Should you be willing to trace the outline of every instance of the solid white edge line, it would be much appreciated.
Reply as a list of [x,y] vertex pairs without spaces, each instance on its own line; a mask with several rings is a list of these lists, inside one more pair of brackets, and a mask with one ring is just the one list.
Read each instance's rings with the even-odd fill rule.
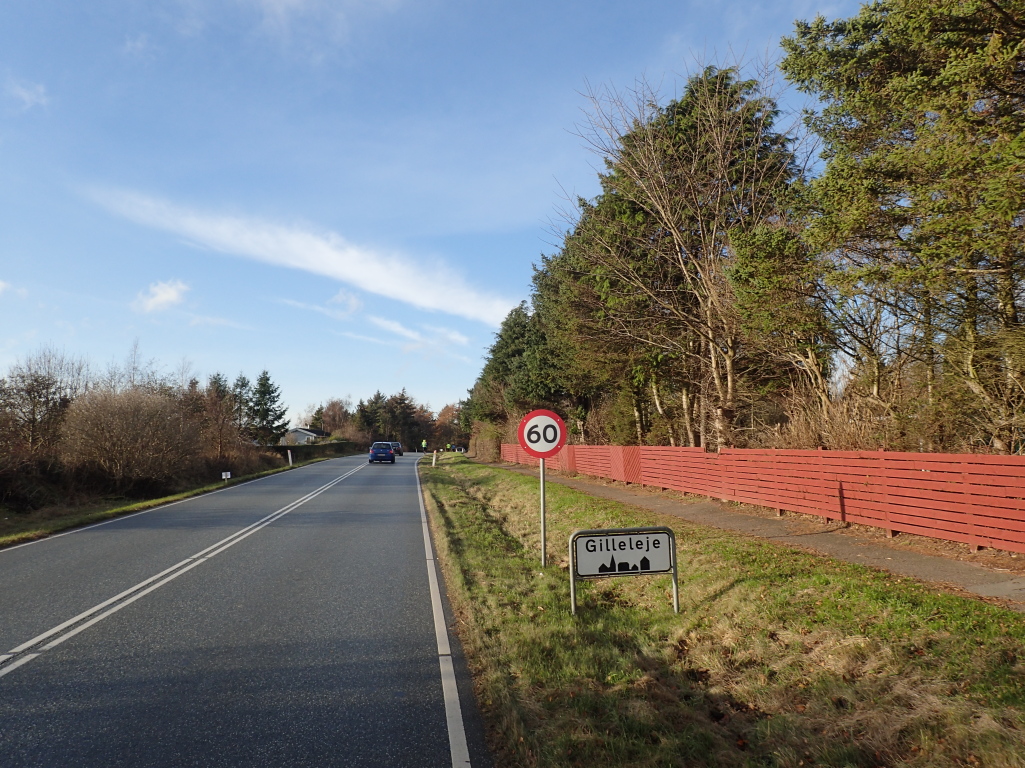
[[[442,684],[446,706],[446,717],[447,725],[450,736],[450,749],[453,768],[467,768],[471,765],[469,753],[465,735],[465,728],[459,704],[459,696],[452,656],[439,656],[439,661]],[[448,706],[449,701],[454,702],[454,706]],[[458,734],[459,738],[453,738],[453,734]]]
[[431,541],[419,472],[420,456],[414,466],[420,512],[424,537],[426,559],[437,643],[438,647],[440,671],[450,747],[451,763],[454,768],[468,768],[471,764],[451,652],[447,627],[445,623],[436,562]]
[[46,537],[0,549],[0,554],[32,545],[39,544],[58,538],[78,533],[98,527],[126,520],[141,515],[162,510],[177,505],[207,497],[274,477],[284,473],[279,471],[273,475],[269,475],[215,490],[148,509],[114,518],[52,535]]
[[[13,649],[10,653],[0,656],[0,663],[58,633],[128,595],[138,592],[114,608],[96,617],[44,646],[42,650],[49,650],[82,631],[169,582],[203,562],[301,506],[363,468],[359,466],[341,476],[244,528],[182,561],[112,597]],[[34,653],[0,668],[0,677],[41,654]],[[156,584],[151,583],[180,568],[180,570]],[[215,553],[205,554],[219,547]],[[151,584],[149,588],[137,591]]]

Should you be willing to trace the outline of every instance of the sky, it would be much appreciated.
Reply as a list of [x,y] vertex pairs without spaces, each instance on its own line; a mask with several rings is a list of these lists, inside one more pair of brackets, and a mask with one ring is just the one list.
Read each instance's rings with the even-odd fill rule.
[[402,390],[435,410],[466,397],[504,315],[529,295],[533,266],[556,249],[570,199],[595,196],[600,161],[580,135],[587,118],[589,89],[630,87],[642,78],[670,97],[688,72],[705,63],[779,56],[779,39],[792,31],[794,19],[852,16],[860,3],[844,0],[679,0],[675,2],[396,0],[6,0],[0,4],[0,374],[46,345],[89,360],[95,369],[124,360],[133,346],[168,372],[188,367],[203,381],[214,372],[253,379],[266,368],[297,420],[307,406],[346,395],[355,400]]

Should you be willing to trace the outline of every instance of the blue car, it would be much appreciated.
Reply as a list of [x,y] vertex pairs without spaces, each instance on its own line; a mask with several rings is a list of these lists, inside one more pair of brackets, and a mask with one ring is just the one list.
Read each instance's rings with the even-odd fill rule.
[[369,459],[369,463],[377,462],[386,462],[395,463],[395,453],[390,442],[376,442],[370,447]]

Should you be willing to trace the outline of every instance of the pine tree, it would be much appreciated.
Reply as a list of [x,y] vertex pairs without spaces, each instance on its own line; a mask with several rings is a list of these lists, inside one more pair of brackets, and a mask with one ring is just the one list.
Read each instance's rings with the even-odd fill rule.
[[254,437],[260,443],[266,445],[276,444],[284,435],[288,428],[288,424],[284,417],[287,411],[286,407],[281,404],[280,388],[273,384],[268,371],[264,369],[258,377],[252,396],[252,402],[250,412]]
[[252,440],[252,420],[251,416],[253,393],[251,381],[240,371],[233,385],[232,390],[235,426],[242,437]]
[[320,405],[314,412],[310,421],[309,426],[319,430],[324,430],[324,406]]

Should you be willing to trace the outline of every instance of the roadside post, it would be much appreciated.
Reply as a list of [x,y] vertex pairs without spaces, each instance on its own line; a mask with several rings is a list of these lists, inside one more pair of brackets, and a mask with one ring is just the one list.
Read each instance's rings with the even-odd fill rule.
[[231,472],[229,471],[225,471],[221,473],[221,475],[222,481],[227,482],[231,477]]
[[546,506],[545,483],[545,459],[558,453],[566,443],[567,433],[565,424],[559,415],[549,410],[539,409],[526,414],[520,422],[518,430],[519,444],[528,454],[539,459],[540,492],[541,544],[541,567],[547,566],[546,545]]
[[577,530],[569,538],[571,614],[576,615],[576,581],[608,577],[652,575],[671,573],[673,581],[673,603],[674,613],[679,614],[678,578],[675,534],[669,527],[642,527],[638,528]]

